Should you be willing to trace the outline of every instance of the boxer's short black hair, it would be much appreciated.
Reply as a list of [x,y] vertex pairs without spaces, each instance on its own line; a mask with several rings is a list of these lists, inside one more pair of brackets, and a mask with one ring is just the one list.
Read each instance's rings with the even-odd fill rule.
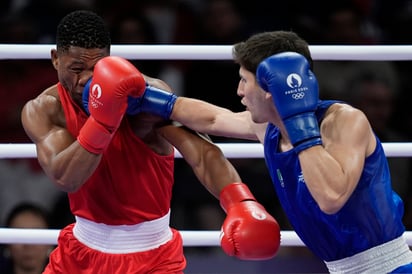
[[110,33],[103,19],[94,12],[85,10],[79,10],[70,13],[63,18],[58,25],[56,37],[56,46],[58,51],[67,51],[71,46],[84,48],[88,49],[97,48],[101,49],[106,48],[110,50],[111,41],[110,37]]
[[260,62],[270,56],[279,53],[289,51],[296,52],[304,56],[308,60],[311,70],[313,70],[313,61],[309,50],[309,46],[307,42],[292,31],[273,31],[271,32],[264,32],[253,35],[245,41],[240,42],[234,45],[232,53],[235,62],[244,67],[250,72],[255,73]]

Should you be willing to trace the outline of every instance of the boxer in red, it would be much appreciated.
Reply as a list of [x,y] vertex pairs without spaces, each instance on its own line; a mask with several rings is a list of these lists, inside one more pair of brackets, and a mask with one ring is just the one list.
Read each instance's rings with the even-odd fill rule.
[[51,58],[58,75],[59,82],[44,91],[36,98],[26,103],[22,111],[22,123],[27,134],[36,145],[38,160],[45,172],[59,188],[68,193],[70,208],[77,221],[62,230],[59,236],[57,248],[52,252],[45,273],[183,273],[186,264],[181,235],[169,225],[174,166],[174,148],[178,149],[203,184],[220,202],[227,215],[224,225],[222,246],[225,251],[242,259],[265,259],[273,257],[278,250],[280,234],[277,222],[255,199],[236,171],[217,146],[193,133],[155,116],[143,113],[127,114],[128,98],[141,96],[148,85],[170,91],[170,87],[163,81],[146,76],[124,59],[110,56],[110,36],[102,19],[94,13],[87,11],[75,11],[63,18],[57,29],[57,47],[51,51]]

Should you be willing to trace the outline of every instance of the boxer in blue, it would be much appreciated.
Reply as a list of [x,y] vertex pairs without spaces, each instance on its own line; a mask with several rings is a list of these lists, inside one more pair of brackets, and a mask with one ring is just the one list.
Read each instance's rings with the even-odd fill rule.
[[294,32],[276,31],[253,35],[247,40],[234,45],[233,54],[235,62],[239,64],[240,81],[237,92],[246,111],[237,113],[195,99],[180,97],[148,88],[142,97],[129,104],[136,111],[149,111],[177,121],[195,130],[215,135],[245,139],[258,140],[264,145],[265,159],[281,204],[297,234],[311,251],[324,261],[331,273],[412,273],[412,254],[403,236],[405,228],[402,223],[403,202],[391,187],[391,178],[382,144],[371,128],[370,124],[363,112],[343,102],[320,100],[317,81],[313,71],[313,63],[307,43]]

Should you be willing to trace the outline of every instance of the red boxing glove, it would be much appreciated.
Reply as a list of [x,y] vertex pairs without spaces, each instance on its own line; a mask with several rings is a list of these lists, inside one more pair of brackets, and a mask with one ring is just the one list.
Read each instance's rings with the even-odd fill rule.
[[276,220],[266,211],[262,205],[258,203],[246,185],[242,183],[232,183],[224,188],[220,195],[220,203],[223,209],[227,212],[227,216],[223,224],[220,239],[222,249],[230,256],[235,256],[240,259],[247,260],[260,260],[269,259],[275,256],[280,246],[280,228]]
[[77,140],[84,148],[90,152],[98,154],[102,153],[109,144],[114,133],[118,128],[127,108],[127,96],[138,97],[144,93],[146,85],[143,75],[130,62],[123,58],[114,56],[108,56],[98,61],[95,66],[89,94],[89,108],[90,116],[80,131]]

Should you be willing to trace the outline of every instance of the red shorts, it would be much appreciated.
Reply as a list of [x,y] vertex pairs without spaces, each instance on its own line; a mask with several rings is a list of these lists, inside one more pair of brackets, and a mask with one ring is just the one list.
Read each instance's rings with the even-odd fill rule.
[[182,273],[186,266],[186,260],[183,253],[183,245],[180,233],[176,230],[172,229],[173,233],[173,239],[157,248],[147,251],[122,254],[116,254],[104,253],[88,247],[77,240],[73,234],[73,223],[63,229],[59,235],[57,248],[51,253],[49,263],[43,273],[47,274],[66,273],[70,274],[74,273],[78,274],[99,273],[122,274],[139,273]]

